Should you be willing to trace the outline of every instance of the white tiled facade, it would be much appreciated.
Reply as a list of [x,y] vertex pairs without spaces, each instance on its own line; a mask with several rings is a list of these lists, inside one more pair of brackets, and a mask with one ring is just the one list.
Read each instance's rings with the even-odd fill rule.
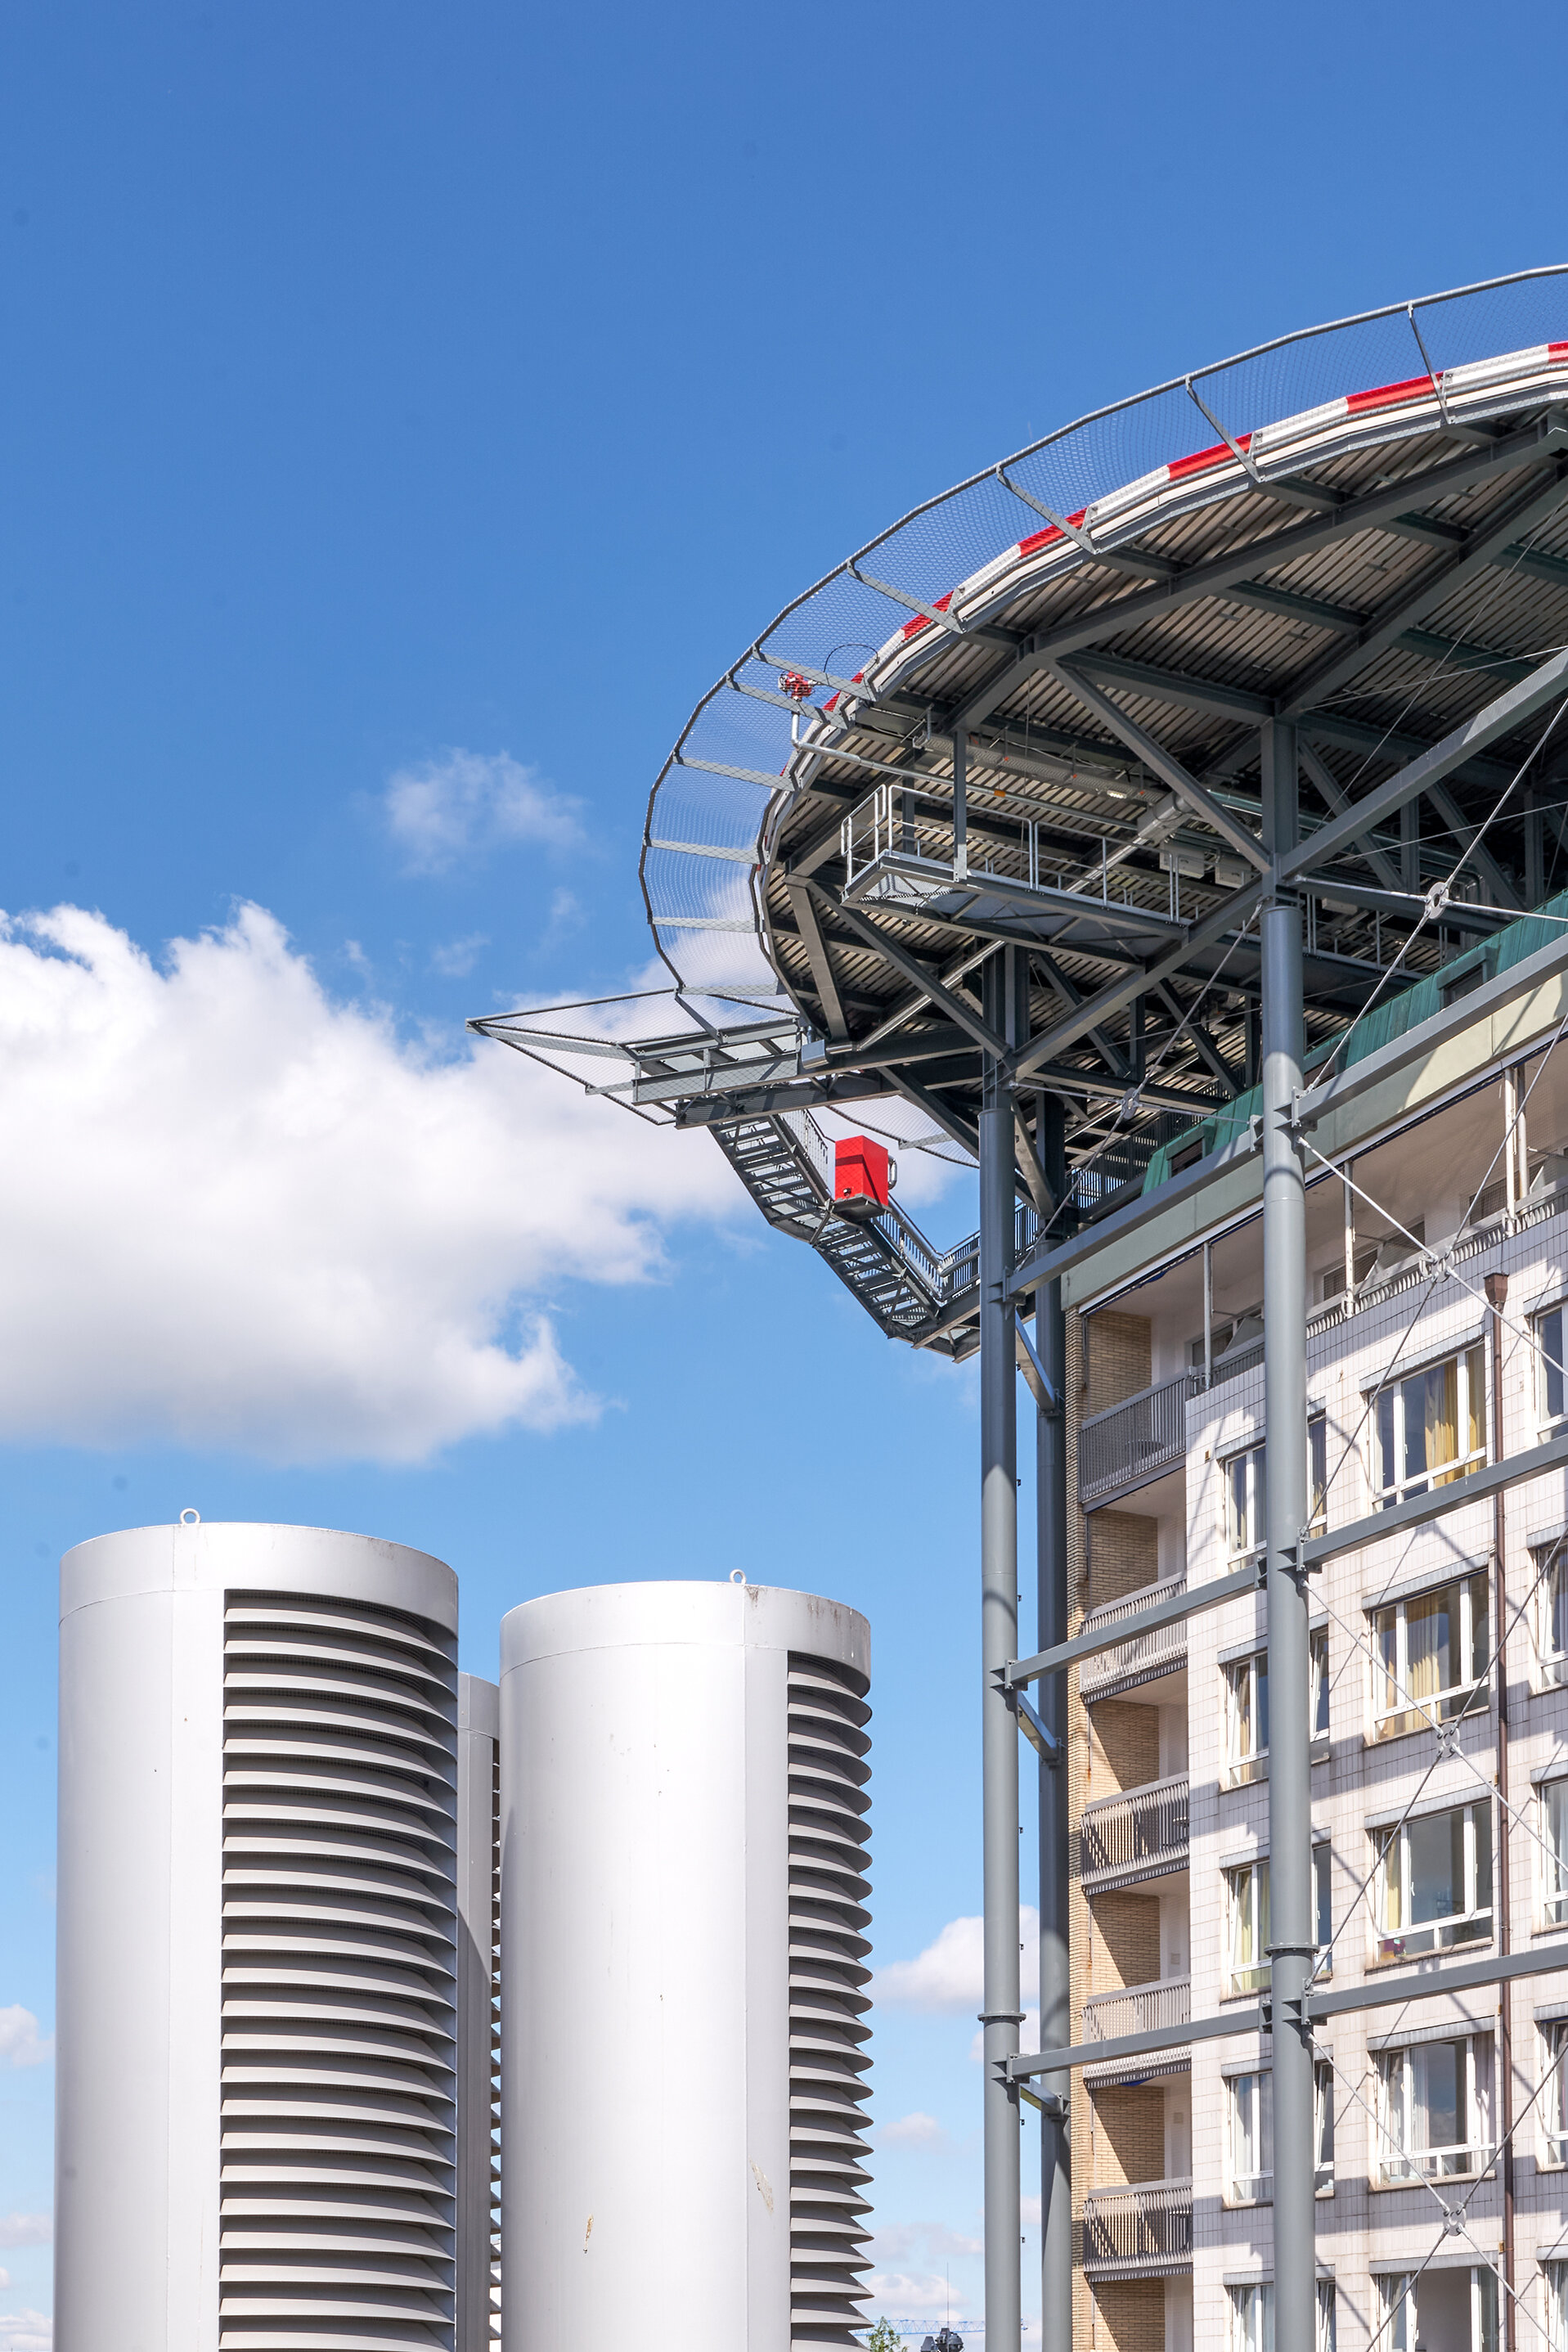
[[[1568,1691],[1556,1681],[1547,1557],[1568,1524],[1568,1481],[1560,1470],[1508,1491],[1503,1510],[1510,1815],[1500,1809],[1497,1674],[1488,1667],[1467,1706],[1460,1634],[1496,1634],[1495,1504],[1487,1497],[1333,1561],[1312,1580],[1312,1622],[1326,1640],[1327,1729],[1312,1750],[1313,1850],[1326,1849],[1333,1988],[1497,1953],[1504,1855],[1515,1953],[1568,1933],[1568,1902],[1551,1918],[1553,1776],[1568,1776]],[[1319,2276],[1332,2295],[1335,2352],[1565,2352],[1549,2266],[1568,2257],[1568,2180],[1550,2136],[1558,2110],[1549,2035],[1568,2010],[1568,1973],[1519,1979],[1511,1988],[1515,2210],[1511,2337],[1503,2269],[1500,1990],[1432,1997],[1325,2020],[1316,2038],[1333,2071],[1333,2151],[1317,2205]],[[1195,1612],[1140,1681],[1114,1674],[1120,1653],[1080,1682],[1081,1940],[1077,1990],[1084,2039],[1165,2021],[1188,1974],[1193,2019],[1252,2006],[1258,1987],[1238,1991],[1228,1877],[1268,1856],[1267,1759],[1238,1760],[1233,1715],[1255,1696],[1244,1663],[1267,1639],[1262,1596]],[[1382,1147],[1354,1209],[1354,1249],[1421,1213],[1428,1249],[1464,1244],[1439,1275],[1424,1257],[1349,1314],[1337,1297],[1312,1308],[1308,1340],[1309,1412],[1323,1414],[1330,1528],[1372,1512],[1382,1455],[1373,1392],[1458,1356],[1485,1380],[1475,1419],[1489,1460],[1500,1360],[1504,1453],[1522,1453],[1553,1433],[1533,1318],[1568,1293],[1568,1191],[1553,1191],[1555,1162],[1517,1214],[1463,1222],[1503,1119],[1499,1084]],[[1267,2074],[1269,2043],[1241,2033],[1203,2040],[1166,2073],[1089,2069],[1074,2116],[1075,2179],[1084,2212],[1080,2308],[1098,2352],[1264,2352],[1269,2316],[1245,2292],[1272,2277],[1269,2184],[1237,2177],[1248,2147],[1236,2116],[1260,2127]],[[1084,1514],[1078,1604],[1088,1611],[1132,1599],[1129,1559],[1197,1587],[1239,1565],[1226,1491],[1231,1457],[1266,1439],[1260,1353],[1244,1322],[1231,1378],[1221,1357],[1186,1403],[1186,1460]],[[1144,1381],[1157,1387],[1202,1358],[1201,1255],[1196,1254],[1105,1303],[1105,1353],[1117,1352],[1110,1395],[1096,1376],[1094,1314],[1075,1335],[1080,1419],[1092,1419]],[[1262,1289],[1257,1222],[1215,1244],[1212,1277],[1215,1326],[1234,1325]],[[1309,1255],[1314,1301],[1344,1246],[1344,1192],[1334,1176],[1310,1193]],[[1423,1391],[1434,1464],[1471,1442],[1459,1376],[1437,1370]],[[1385,1633],[1405,1676],[1405,1724],[1379,1722],[1373,1651]],[[1386,2103],[1397,2099],[1417,2166],[1445,2176],[1387,2185]],[[1391,2319],[1386,2279],[1419,2270],[1412,2310]],[[1500,1360],[1484,1285],[1507,1276]],[[1408,1830],[1380,1874],[1379,1843],[1415,1800]],[[1444,2159],[1451,2086],[1458,2139],[1481,2155]],[[1394,1922],[1385,1879],[1403,1883],[1407,1909]],[[1191,2223],[1185,2243],[1180,2207],[1190,2177]],[[1448,1647],[1410,1661],[1445,1632]]]

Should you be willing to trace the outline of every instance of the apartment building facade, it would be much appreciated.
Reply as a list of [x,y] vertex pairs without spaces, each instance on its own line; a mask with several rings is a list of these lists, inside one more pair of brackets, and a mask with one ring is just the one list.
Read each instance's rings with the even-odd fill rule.
[[[1312,1580],[1312,1830],[1320,1981],[1335,1989],[1528,1948],[1568,1926],[1568,1485],[1561,1469],[1332,1560]],[[1568,1429],[1563,1324],[1568,1289],[1568,1063],[1550,1050],[1450,1096],[1343,1170],[1314,1165],[1308,1197],[1308,1394],[1312,1528],[1340,1527]],[[1563,2352],[1568,2341],[1567,1972],[1346,2011],[1317,2028],[1319,2352]],[[1072,1680],[1074,2042],[1093,2042],[1255,2009],[1269,1985],[1268,1676],[1262,1591],[1232,1599],[1083,1660]],[[1100,1625],[1260,1559],[1266,1471],[1260,1220],[1255,1209],[1173,1251],[1068,1317],[1075,1625]],[[1098,2352],[1272,2352],[1270,2041],[1242,2029],[1150,2055],[1085,2065],[1074,2086],[1077,2335]]]

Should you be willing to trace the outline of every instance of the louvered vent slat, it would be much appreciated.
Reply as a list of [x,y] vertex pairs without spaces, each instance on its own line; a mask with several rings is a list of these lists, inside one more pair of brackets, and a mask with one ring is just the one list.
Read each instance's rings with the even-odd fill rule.
[[367,1604],[246,1591],[225,1602],[224,1975],[219,2352],[453,2352],[456,1678],[453,1640],[433,1623]]
[[792,2347],[853,2347],[863,2323],[867,2197],[865,2011],[870,2008],[866,1898],[869,1719],[863,1678],[834,1662],[792,1654],[789,1662],[791,2291],[790,2329]]

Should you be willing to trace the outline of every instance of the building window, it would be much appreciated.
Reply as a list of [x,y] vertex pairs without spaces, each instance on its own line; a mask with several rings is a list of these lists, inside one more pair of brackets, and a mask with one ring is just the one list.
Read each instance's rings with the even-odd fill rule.
[[1335,2288],[1333,2283],[1319,2279],[1316,2289],[1316,2315],[1315,2352],[1336,2352],[1336,2307]]
[[1568,1922],[1568,1779],[1548,1782],[1540,1793],[1545,1832],[1542,1857],[1543,1885],[1543,1925],[1561,1926]]
[[1227,2202],[1235,2205],[1266,2202],[1271,2198],[1272,2140],[1271,2073],[1253,2072],[1230,2077],[1228,2082],[1228,2146]]
[[1381,2307],[1381,2323],[1374,2352],[1415,2352],[1416,2336],[1411,2273],[1380,2276],[1376,2282]]
[[1227,1747],[1229,1785],[1237,1787],[1260,1776],[1269,1749],[1269,1680],[1266,1651],[1225,1667]]
[[[1262,1777],[1269,1749],[1269,1666],[1267,1650],[1225,1665],[1227,1782],[1233,1788]],[[1327,1736],[1329,1725],[1329,1685],[1326,1628],[1310,1634],[1308,1713],[1309,1737],[1314,1740]]]
[[1489,1674],[1488,1579],[1484,1570],[1373,1612],[1375,1736],[1384,1737],[1445,1720],[1460,1712]]
[[1497,2352],[1498,2289],[1496,2273],[1486,2264],[1463,2269],[1434,2268],[1378,2277],[1383,2325],[1374,2341],[1373,2352],[1418,2352],[1422,2341],[1443,2344],[1449,2352]]
[[1538,1370],[1538,1414],[1542,1429],[1562,1422],[1568,1413],[1568,1385],[1564,1375],[1563,1310],[1560,1305],[1532,1319]]
[[1309,1633],[1310,1693],[1309,1697],[1309,1732],[1312,1739],[1327,1738],[1330,1727],[1330,1688],[1327,1629],[1321,1628]]
[[[1542,2026],[1542,2037],[1543,2048],[1542,2082],[1540,2097],[1545,2162],[1556,2166],[1568,2165],[1568,2022],[1555,2021]],[[1568,2352],[1568,2334],[1563,2337],[1563,2352]]]
[[1374,1914],[1380,1959],[1401,1958],[1489,1939],[1492,1932],[1491,1823],[1490,1800],[1406,1820],[1388,1831],[1376,1832],[1377,1864],[1374,1882]]
[[1308,1444],[1309,1533],[1325,1532],[1327,1526],[1327,1434],[1326,1415],[1320,1412],[1308,1416]]
[[1243,1559],[1262,1549],[1265,1539],[1266,1481],[1265,1473],[1266,1448],[1260,1444],[1228,1457],[1225,1464],[1228,1540],[1231,1559]]
[[1326,1839],[1314,1843],[1312,1849],[1312,1875],[1317,1951],[1321,1955],[1314,1971],[1315,1978],[1320,1979],[1332,1975],[1332,1947],[1333,1941],[1330,1845]]
[[1313,2071],[1315,2168],[1315,2188],[1318,2194],[1333,2194],[1334,2176],[1334,2118],[1333,2067],[1331,2062],[1316,2062]]
[[1269,1866],[1265,1860],[1225,1871],[1228,1960],[1227,1991],[1233,1994],[1262,1990],[1268,1984],[1270,1971],[1267,1952],[1270,1938]]
[[1568,2352],[1568,2262],[1552,2262],[1543,2264],[1543,2280],[1546,2312],[1546,2335],[1549,2352]]
[[1378,1507],[1386,1507],[1453,1481],[1481,1466],[1485,1460],[1485,1349],[1479,1344],[1382,1388],[1376,1395],[1377,1469],[1375,1484]]
[[1273,2352],[1273,2287],[1270,2281],[1228,2287],[1230,2310],[1230,2352]]
[[1568,1681],[1568,1558],[1561,1540],[1532,1554],[1538,1570],[1536,1634],[1542,1683],[1550,1686]]
[[1453,2040],[1432,2041],[1381,2053],[1377,2058],[1379,2177],[1384,2185],[1414,2179],[1463,2177],[1484,2171],[1493,2157],[1490,2133],[1491,2050],[1490,2035],[1475,2034]]
[[[1229,1996],[1266,1989],[1270,1981],[1270,1864],[1265,1858],[1225,1870],[1228,1960],[1226,1991]],[[1322,1952],[1333,1943],[1329,1845],[1326,1840],[1315,1843],[1312,1851],[1313,1887],[1317,1945]],[[1325,1977],[1333,1971],[1327,1964],[1319,1964],[1318,1977]]]

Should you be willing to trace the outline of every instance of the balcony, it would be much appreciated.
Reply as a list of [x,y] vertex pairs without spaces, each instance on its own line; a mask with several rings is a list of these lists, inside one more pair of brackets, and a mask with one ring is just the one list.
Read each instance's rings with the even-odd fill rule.
[[1102,2278],[1168,2274],[1187,2269],[1192,2260],[1192,2181],[1188,2179],[1086,2191],[1083,2208],[1083,2262],[1086,2273]]
[[1082,2004],[1082,2030],[1084,2041],[1106,2041],[1144,2034],[1191,2021],[1191,1978],[1183,1976],[1087,1996]]
[[1103,1889],[1173,1873],[1187,1866],[1189,1829],[1188,1778],[1183,1773],[1118,1793],[1085,1807],[1081,1826],[1081,1883],[1086,1890]]
[[[1080,1667],[1080,1696],[1086,1703],[1115,1695],[1172,1672],[1186,1671],[1188,1630],[1183,1618],[1084,1659]],[[1136,1591],[1088,1613],[1082,1631],[1095,1632],[1186,1590],[1184,1573]]]
[[1203,1390],[1202,1373],[1188,1370],[1082,1421],[1078,1434],[1078,1474],[1080,1507],[1086,1510],[1105,1506],[1183,1464],[1186,1453],[1186,1410],[1188,1400]]

